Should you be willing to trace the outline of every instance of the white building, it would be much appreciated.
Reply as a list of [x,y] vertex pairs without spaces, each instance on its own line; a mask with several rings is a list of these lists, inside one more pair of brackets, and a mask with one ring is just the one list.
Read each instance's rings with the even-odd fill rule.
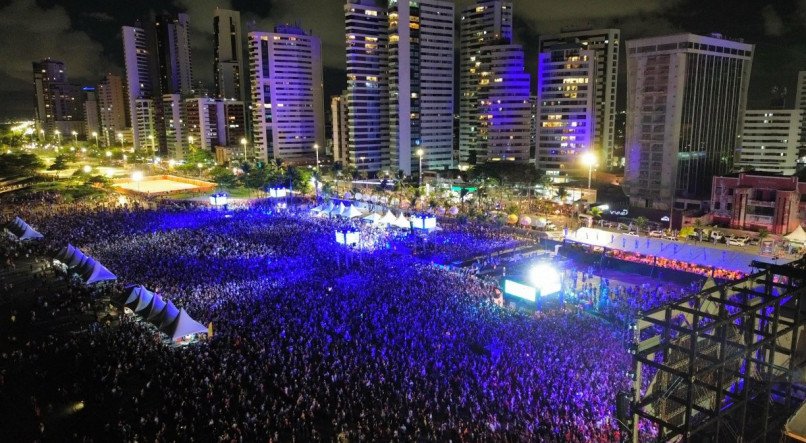
[[615,127],[620,42],[620,31],[616,29],[586,29],[559,33],[552,35],[542,35],[538,44],[541,52],[555,45],[570,42],[580,44],[583,48],[594,52],[596,61],[594,89],[595,93],[594,111],[595,125],[593,144],[602,164],[613,164],[613,154],[615,143]]
[[307,34],[297,26],[277,26],[274,32],[249,32],[249,44],[254,148],[256,157],[263,160],[282,160],[289,163],[298,164],[315,164],[315,144],[324,147],[324,111],[322,73],[321,44],[318,38]]
[[216,8],[213,18],[214,38],[214,55],[215,93],[218,98],[230,99],[244,101],[246,97],[246,86],[248,79],[244,70],[242,56],[241,25],[240,12]]
[[98,84],[96,89],[97,93],[99,106],[100,124],[99,136],[105,145],[110,145],[117,133],[125,130],[127,126],[126,119],[126,98],[122,80],[120,76],[112,74],[107,74],[105,78]]
[[740,142],[741,128],[746,102],[754,45],[725,39],[718,35],[701,36],[690,33],[627,41],[627,111],[625,154],[625,190],[633,206],[669,210],[673,201],[677,207],[700,206],[701,202],[710,199],[712,177],[726,174],[732,169],[735,152]]
[[348,136],[349,132],[348,115],[348,94],[345,90],[341,96],[332,96],[331,101],[332,150],[333,161],[342,163],[343,165],[348,163],[348,147],[349,143]]
[[417,2],[390,0],[388,10],[389,28],[390,116],[390,147],[391,169],[400,170],[407,176],[418,168],[417,150],[423,150],[423,169],[441,169],[451,167],[453,163],[453,109],[454,87],[454,2],[447,0],[424,0]]
[[738,150],[737,167],[741,169],[774,173],[784,175],[793,175],[796,171],[796,165],[800,146],[799,139],[802,130],[804,110],[783,110],[745,110],[740,150]]
[[376,172],[389,167],[389,118],[388,27],[387,13],[385,9],[375,6],[372,0],[347,1],[344,7],[346,31],[346,63],[347,79],[346,102],[349,125],[347,133],[341,133],[348,139],[343,158],[344,162],[354,165],[359,171]]
[[135,149],[140,149],[153,144],[155,117],[155,111],[153,99],[153,86],[151,72],[151,55],[145,31],[137,27],[123,26],[122,30],[124,53],[124,62],[126,75],[127,95],[130,119],[129,124],[132,131],[132,141]]
[[566,43],[552,46],[539,54],[538,62],[536,166],[551,175],[587,175],[588,168],[581,163],[582,154],[595,150],[594,140],[595,126],[594,110],[595,100],[595,77],[596,71],[595,52],[575,43]]
[[180,160],[184,160],[189,152],[187,134],[185,126],[185,109],[183,101],[180,94],[166,94],[162,96],[162,101],[164,116],[166,141],[167,145],[167,154],[169,159]]
[[477,151],[484,161],[509,161],[523,163],[528,163],[530,159],[532,112],[532,105],[530,100],[531,78],[524,68],[524,53],[521,45],[496,45],[482,47],[479,55],[481,63],[481,75],[476,96],[480,104],[476,111],[479,117],[477,147]]
[[[474,162],[483,163],[488,157],[486,145],[480,138],[482,114],[479,109],[482,99],[479,95],[483,73],[490,73],[482,67],[482,48],[497,44],[512,44],[512,28],[513,10],[511,1],[493,0],[481,0],[464,8],[460,14],[459,99],[459,158],[462,163]],[[522,66],[517,72],[524,71]]]

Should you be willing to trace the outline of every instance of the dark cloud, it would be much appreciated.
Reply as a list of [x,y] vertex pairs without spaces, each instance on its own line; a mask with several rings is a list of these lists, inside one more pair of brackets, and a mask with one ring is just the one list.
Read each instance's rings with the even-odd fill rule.
[[[64,59],[72,78],[93,84],[108,70],[121,71],[122,56],[120,26],[130,24],[153,11],[175,12],[183,9],[190,14],[195,78],[208,84],[212,82],[212,15],[216,6],[242,11],[243,31],[272,29],[276,24],[286,22],[298,23],[322,39],[326,94],[337,94],[344,85],[344,43],[343,1],[339,0],[133,0],[0,0],[0,91],[1,113],[8,115],[30,115],[30,99],[23,103],[16,99],[22,90],[30,98],[31,61],[46,56]],[[701,33],[719,32],[757,44],[751,88],[753,105],[762,105],[771,85],[787,86],[792,91],[797,71],[806,68],[806,45],[801,37],[806,29],[806,0],[569,0],[550,2],[530,0],[514,0],[516,38],[527,50],[529,72],[534,72],[538,34],[558,31],[565,27],[618,27],[624,39],[682,31]],[[473,0],[457,0],[458,12]]]

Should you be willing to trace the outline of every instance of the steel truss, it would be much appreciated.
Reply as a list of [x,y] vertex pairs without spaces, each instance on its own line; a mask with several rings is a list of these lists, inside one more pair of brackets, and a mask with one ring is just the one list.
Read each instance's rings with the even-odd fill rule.
[[632,436],[634,442],[646,441],[648,434],[639,435],[639,421],[657,428],[657,441],[695,441],[712,437],[716,441],[749,441],[766,436],[777,420],[787,418],[778,408],[794,409],[799,401],[793,394],[793,375],[803,356],[794,354],[806,319],[806,257],[785,266],[753,261],[752,266],[759,271],[741,280],[717,286],[711,279],[699,293],[640,315],[631,332],[630,351],[633,355]]

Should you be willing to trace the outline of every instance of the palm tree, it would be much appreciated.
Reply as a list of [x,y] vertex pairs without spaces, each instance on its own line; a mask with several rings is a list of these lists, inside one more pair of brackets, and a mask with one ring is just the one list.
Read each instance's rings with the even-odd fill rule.
[[634,221],[636,226],[638,230],[639,231],[643,230],[646,226],[648,222],[647,218],[642,216],[638,216]]

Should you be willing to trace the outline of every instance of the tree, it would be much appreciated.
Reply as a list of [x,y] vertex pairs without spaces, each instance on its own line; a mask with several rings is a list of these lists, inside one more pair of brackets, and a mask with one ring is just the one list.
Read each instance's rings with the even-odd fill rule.
[[66,155],[60,154],[55,158],[54,162],[48,169],[52,171],[58,171],[63,170],[67,168],[67,160],[65,156]]
[[213,180],[220,186],[226,188],[230,188],[236,186],[238,180],[234,173],[228,168],[221,166],[216,166],[212,171],[211,175]]
[[648,223],[648,219],[646,217],[640,216],[634,220],[635,224],[639,231],[644,229]]
[[590,213],[594,218],[598,219],[602,217],[602,210],[598,207],[593,207],[592,209],[591,207]]
[[0,154],[0,176],[11,177],[33,175],[44,166],[38,156],[28,153],[13,153],[9,154]]
[[558,197],[561,201],[562,202],[568,195],[567,189],[563,186],[559,186],[556,192]]
[[763,241],[764,239],[770,235],[770,233],[767,229],[763,228],[758,231],[758,236],[759,242]]

